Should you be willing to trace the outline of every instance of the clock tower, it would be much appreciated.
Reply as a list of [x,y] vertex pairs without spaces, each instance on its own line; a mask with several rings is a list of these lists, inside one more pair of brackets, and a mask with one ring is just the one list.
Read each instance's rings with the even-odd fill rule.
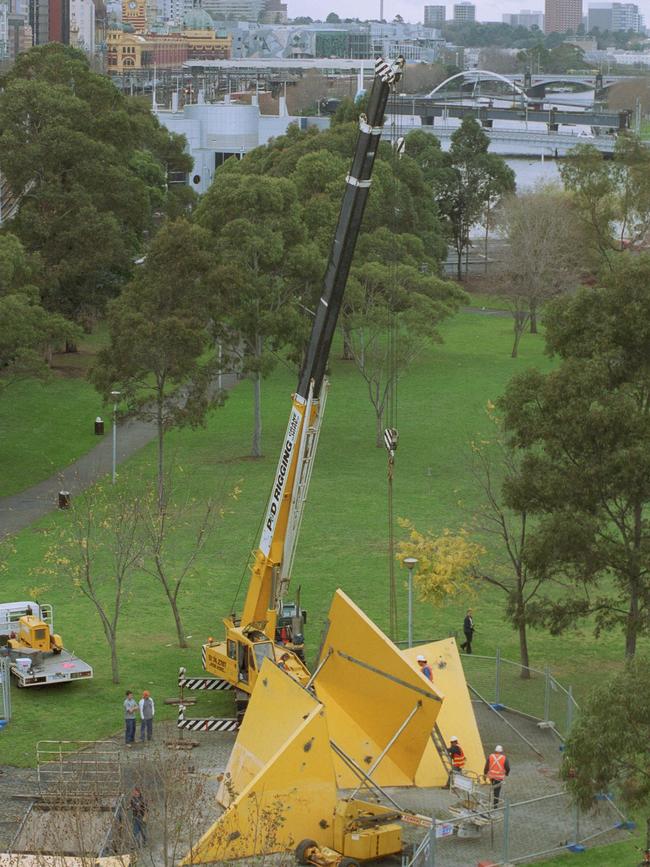
[[131,26],[135,32],[144,32],[147,26],[146,9],[146,0],[122,0],[122,24]]

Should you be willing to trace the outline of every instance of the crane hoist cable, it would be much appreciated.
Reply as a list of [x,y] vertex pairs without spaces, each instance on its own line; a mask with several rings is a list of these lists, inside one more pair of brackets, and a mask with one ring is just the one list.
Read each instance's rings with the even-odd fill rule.
[[[388,560],[389,582],[389,625],[391,637],[397,641],[399,628],[395,566],[395,527],[393,482],[395,467],[395,454],[399,438],[397,423],[397,390],[399,323],[396,308],[399,287],[397,258],[393,244],[389,267],[390,283],[387,294],[388,312],[386,342],[386,364],[387,387],[384,419],[386,423],[384,442],[388,456],[387,479]],[[394,235],[399,234],[399,182],[398,165],[403,142],[401,116],[397,109],[397,99],[396,88],[392,89],[390,101],[391,110],[392,176],[392,189],[391,230]]]

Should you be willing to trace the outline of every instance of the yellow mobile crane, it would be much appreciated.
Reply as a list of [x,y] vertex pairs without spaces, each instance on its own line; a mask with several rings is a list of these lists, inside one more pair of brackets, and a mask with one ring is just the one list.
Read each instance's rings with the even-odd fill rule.
[[[236,689],[238,712],[243,712],[265,658],[269,658],[280,664],[305,686],[311,678],[303,660],[305,614],[298,599],[293,605],[285,603],[298,536],[316,450],[327,390],[325,370],[370,187],[372,170],[383,128],[385,110],[391,87],[400,77],[404,62],[400,56],[393,64],[377,59],[366,113],[359,117],[359,132],[351,168],[349,173],[319,301],[291,409],[289,421],[264,519],[262,532],[241,617],[224,618],[226,633],[224,640],[209,640],[202,648],[203,668],[213,677],[187,678],[182,668],[178,686],[193,689]],[[186,728],[211,728],[206,719],[205,726],[187,724]]]

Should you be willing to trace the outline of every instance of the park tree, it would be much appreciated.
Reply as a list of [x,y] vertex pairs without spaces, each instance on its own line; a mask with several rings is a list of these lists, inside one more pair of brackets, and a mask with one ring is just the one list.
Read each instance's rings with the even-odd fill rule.
[[559,298],[549,304],[545,318],[547,349],[560,363],[550,374],[532,370],[512,378],[500,403],[509,442],[523,453],[520,467],[504,488],[507,506],[516,510],[525,507],[536,519],[536,528],[527,541],[525,560],[535,576],[563,583],[568,590],[539,598],[535,618],[558,634],[583,617],[594,616],[596,633],[613,628],[624,629],[626,657],[635,656],[638,638],[650,626],[650,538],[646,513],[650,504],[650,356],[650,257],[643,255],[635,258],[619,257],[600,288],[580,289],[575,296]]
[[471,245],[470,232],[473,226],[477,224],[488,206],[493,208],[502,196],[515,190],[514,174],[502,158],[488,153],[489,139],[475,119],[468,116],[452,135],[449,153],[436,153],[435,145],[423,146],[419,137],[407,137],[407,154],[413,154],[431,187],[433,196],[456,254],[458,280],[462,278],[463,256]]
[[182,219],[164,225],[150,245],[145,261],[119,296],[108,305],[107,319],[110,343],[100,351],[91,376],[96,388],[108,399],[112,390],[121,392],[121,399],[137,417],[155,422],[157,431],[157,506],[162,512],[166,502],[165,487],[164,435],[172,426],[201,425],[208,410],[220,397],[212,386],[220,363],[214,342],[222,323],[222,285],[229,282],[229,275],[216,268],[213,252],[213,240],[209,232]]
[[507,242],[499,263],[499,292],[507,297],[514,321],[514,339],[511,355],[517,357],[520,340],[528,323],[532,334],[537,331],[537,318],[545,303],[556,296],[576,287],[588,264],[585,252],[586,247],[583,228],[577,217],[573,200],[557,186],[547,185],[516,195],[508,196],[502,201],[497,219],[501,232]]
[[58,581],[64,575],[68,578],[74,591],[81,593],[92,605],[99,619],[110,653],[112,680],[114,684],[119,683],[118,632],[124,602],[127,597],[130,580],[142,556],[141,515],[141,501],[125,488],[112,486],[108,489],[96,485],[74,499],[66,522],[62,529],[51,531],[51,542],[37,571],[39,575],[55,576]]
[[226,493],[200,501],[188,491],[174,490],[170,480],[166,484],[166,507],[161,510],[158,503],[158,492],[149,490],[146,484],[140,486],[146,493],[141,499],[142,558],[140,564],[142,571],[160,584],[173,614],[179,648],[187,648],[187,644],[180,606],[181,591],[199,572],[202,567],[214,561],[214,548],[217,526],[227,512],[228,501],[237,499],[241,491],[238,484]]
[[20,207],[10,226],[29,252],[37,251],[48,276],[42,287],[43,304],[49,309],[79,320],[93,317],[117,291],[129,273],[146,231],[151,228],[153,212],[165,202],[167,169],[188,170],[191,162],[183,152],[183,140],[164,132],[150,111],[122,96],[107,77],[93,73],[83,52],[53,42],[22,54],[3,79],[0,94],[0,168],[15,194],[22,194]]
[[616,789],[625,805],[631,808],[639,808],[646,812],[646,848],[650,850],[650,817],[647,812],[650,795],[650,776],[648,769],[650,762],[650,670],[649,659],[629,660],[623,670],[596,685],[585,702],[565,744],[561,773],[568,790],[581,808],[591,810],[601,794]]
[[[354,269],[346,295],[343,317],[343,323],[352,357],[366,385],[369,398],[374,410],[376,423],[375,444],[380,449],[383,445],[384,416],[389,398],[397,382],[406,372],[414,360],[434,341],[440,341],[439,324],[455,312],[466,297],[456,284],[422,272],[413,264],[403,264],[408,255],[402,251],[400,264],[390,265],[391,251],[387,249],[383,261],[377,254],[381,250],[377,233],[364,238],[368,252],[374,251],[378,258],[365,261]],[[398,240],[405,245],[408,236],[400,236]],[[414,248],[418,247],[418,239],[412,238]]]
[[637,137],[631,134],[618,136],[613,159],[605,161],[601,153],[591,145],[580,145],[574,148],[560,169],[563,185],[573,195],[579,217],[585,228],[589,242],[605,264],[610,265],[612,252],[623,248],[641,245],[647,238],[650,231],[650,154]]
[[0,235],[0,392],[18,378],[31,377],[45,378],[49,371],[49,364],[53,349],[81,336],[79,328],[60,314],[48,312],[41,304],[38,283],[42,277],[37,257],[28,255],[18,238],[11,233]]
[[320,275],[321,260],[317,246],[308,239],[295,186],[289,179],[247,175],[236,166],[233,170],[219,172],[196,212],[196,221],[210,234],[215,252],[221,263],[230,265],[234,274],[228,290],[228,316],[232,339],[230,349],[241,370],[252,378],[254,387],[254,415],[252,456],[262,456],[262,379],[274,368],[279,350],[287,347],[297,361],[307,325],[300,304],[310,306],[314,283]]

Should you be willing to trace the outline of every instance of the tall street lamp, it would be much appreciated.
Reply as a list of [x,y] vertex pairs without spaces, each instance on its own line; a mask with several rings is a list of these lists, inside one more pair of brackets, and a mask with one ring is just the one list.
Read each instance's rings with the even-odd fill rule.
[[118,401],[121,395],[120,391],[114,390],[110,392],[113,399],[113,409],[112,444],[112,484],[116,484],[116,472],[117,450],[117,413]]
[[413,557],[405,557],[402,563],[408,568],[408,634],[407,636],[409,648],[413,646],[413,572],[418,563],[418,559]]

